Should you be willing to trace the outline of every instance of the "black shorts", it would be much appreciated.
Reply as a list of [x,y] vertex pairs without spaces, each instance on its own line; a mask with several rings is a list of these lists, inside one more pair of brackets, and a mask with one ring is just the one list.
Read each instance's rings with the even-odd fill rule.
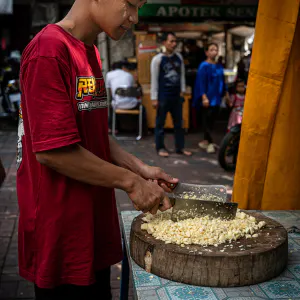
[[46,289],[40,288],[35,285],[35,294],[36,300],[94,300],[111,300],[112,298],[110,282],[110,268],[109,268],[96,272],[95,276],[96,282],[89,286],[64,285],[59,286],[52,289]]

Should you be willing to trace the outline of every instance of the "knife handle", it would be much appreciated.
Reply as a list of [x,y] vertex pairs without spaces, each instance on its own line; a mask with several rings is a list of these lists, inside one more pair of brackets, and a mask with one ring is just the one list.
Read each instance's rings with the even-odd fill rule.
[[163,185],[161,184],[165,184],[169,189],[173,191],[176,187],[178,184],[179,183],[171,183],[161,179],[159,179],[158,182],[159,186]]

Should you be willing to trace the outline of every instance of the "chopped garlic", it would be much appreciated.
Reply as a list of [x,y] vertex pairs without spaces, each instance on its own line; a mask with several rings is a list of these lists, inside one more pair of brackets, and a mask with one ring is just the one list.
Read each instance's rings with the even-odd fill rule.
[[141,225],[141,229],[143,230],[147,230],[148,226],[148,225],[149,224],[145,223]]
[[145,230],[155,238],[163,241],[168,244],[176,244],[184,247],[187,245],[193,244],[206,246],[211,245],[217,246],[226,242],[230,243],[242,237],[251,238],[258,237],[257,231],[267,224],[263,221],[257,223],[255,218],[246,214],[238,210],[235,219],[231,220],[214,219],[207,216],[199,218],[189,219],[178,222],[173,222],[171,219],[171,210],[166,211],[166,212],[155,215],[147,214],[143,219],[146,223],[141,224],[141,229]]

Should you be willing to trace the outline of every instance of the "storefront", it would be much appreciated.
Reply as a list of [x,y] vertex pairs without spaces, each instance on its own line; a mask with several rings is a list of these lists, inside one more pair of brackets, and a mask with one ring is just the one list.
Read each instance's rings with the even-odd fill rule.
[[191,0],[149,0],[141,9],[139,13],[142,20],[151,19],[151,22],[156,19],[161,22],[163,17],[164,21],[165,22],[174,20],[174,18],[178,18],[187,20],[190,22],[198,22],[210,20],[229,21],[251,21],[255,20],[258,6],[258,0],[217,0],[213,1]]
[[31,26],[31,9],[30,2],[25,0],[0,0],[0,34],[1,44],[0,48],[3,55],[8,55],[12,51],[17,50],[21,52],[29,41]]
[[[147,110],[149,127],[152,128],[155,124],[155,112],[151,107],[150,92],[150,64],[153,57],[160,51],[160,33],[166,31],[172,31],[176,33],[179,43],[178,51],[182,53],[185,59],[188,86],[184,108],[184,127],[189,128],[191,124],[190,119],[190,113],[191,109],[188,103],[191,96],[192,87],[196,74],[199,61],[191,64],[191,57],[199,55],[204,52],[203,48],[207,42],[216,42],[219,46],[220,63],[223,63],[226,68],[226,78],[229,83],[236,78],[237,64],[244,55],[249,55],[253,40],[255,23],[258,6],[258,0],[171,0],[150,0],[141,9],[139,13],[139,24],[135,26],[136,48],[136,59],[138,66],[138,77],[139,81],[143,86],[145,94],[144,99],[144,105]],[[189,55],[189,43],[197,45],[198,53]],[[172,128],[172,123],[170,117],[167,120],[166,127]]]

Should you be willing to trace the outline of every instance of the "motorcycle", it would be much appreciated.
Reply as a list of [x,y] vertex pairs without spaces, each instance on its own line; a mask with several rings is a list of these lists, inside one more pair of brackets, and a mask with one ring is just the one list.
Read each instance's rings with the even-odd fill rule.
[[18,121],[19,112],[21,97],[20,89],[19,84],[19,80],[15,79],[11,79],[13,80],[9,80],[4,92],[3,98],[5,98],[2,100],[6,101],[6,112],[10,114],[13,120]]
[[234,109],[238,116],[236,123],[231,127],[223,139],[221,143],[218,156],[218,160],[220,165],[224,170],[229,171],[234,171],[236,167],[240,139],[241,131],[241,127],[243,112],[243,108],[239,107],[238,108],[234,108]]
[[5,67],[1,69],[0,88],[0,97],[1,101],[0,110],[0,118],[3,119],[12,120],[13,122],[18,121],[19,110],[21,98],[21,95],[19,81],[19,63],[14,59],[7,59]]

